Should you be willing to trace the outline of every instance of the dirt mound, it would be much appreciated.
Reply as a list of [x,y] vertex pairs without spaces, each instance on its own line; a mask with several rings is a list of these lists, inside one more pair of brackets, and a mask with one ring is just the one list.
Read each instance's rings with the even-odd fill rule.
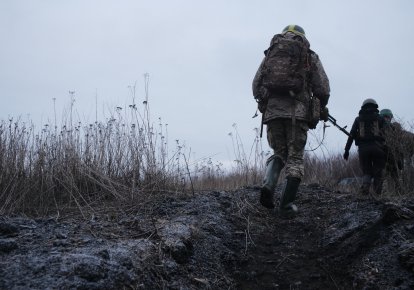
[[407,200],[398,204],[382,199],[361,198],[354,194],[335,192],[316,185],[300,186],[297,204],[300,211],[294,219],[281,219],[276,212],[262,208],[258,203],[258,188],[247,188],[231,192],[207,192],[189,196],[179,195],[159,196],[143,207],[127,211],[115,210],[100,211],[86,219],[73,217],[32,219],[24,217],[0,217],[0,289],[391,289],[409,289],[414,287],[414,202]]

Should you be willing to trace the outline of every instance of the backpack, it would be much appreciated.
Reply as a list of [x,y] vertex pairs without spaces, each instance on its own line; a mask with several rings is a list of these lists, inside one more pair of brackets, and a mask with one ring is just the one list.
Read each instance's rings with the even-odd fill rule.
[[262,85],[270,91],[278,93],[298,93],[304,89],[307,72],[309,68],[308,61],[309,50],[308,42],[298,35],[293,38],[288,38],[280,34],[276,34],[272,40],[269,48],[265,52],[265,58],[262,73]]
[[383,141],[383,138],[379,122],[379,118],[378,114],[361,114],[360,112],[359,117],[359,122],[358,139],[361,141]]

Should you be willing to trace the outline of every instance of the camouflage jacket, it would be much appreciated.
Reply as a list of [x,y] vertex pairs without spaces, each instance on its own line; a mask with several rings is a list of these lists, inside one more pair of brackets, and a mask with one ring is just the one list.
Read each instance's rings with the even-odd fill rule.
[[385,125],[384,130],[385,143],[387,146],[389,157],[392,161],[394,160],[397,162],[403,162],[404,157],[409,158],[413,155],[414,151],[414,133],[404,130],[401,124],[397,122],[392,122]]
[[[309,70],[304,90],[294,96],[288,95],[273,94],[268,92],[261,84],[262,73],[264,61],[266,59],[263,59],[258,69],[254,78],[252,87],[254,97],[257,99],[262,99],[266,104],[266,108],[263,122],[266,123],[272,120],[280,118],[290,118],[294,117],[298,120],[303,120],[308,121],[310,108],[310,96],[312,95],[318,97],[321,101],[321,106],[324,107],[328,102],[330,92],[329,81],[321,62],[317,54],[309,49]],[[285,37],[295,37],[295,34],[286,32]]]

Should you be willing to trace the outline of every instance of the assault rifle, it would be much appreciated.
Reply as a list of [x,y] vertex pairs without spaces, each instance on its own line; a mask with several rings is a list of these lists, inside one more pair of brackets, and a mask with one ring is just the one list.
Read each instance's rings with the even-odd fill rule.
[[342,127],[338,125],[336,119],[334,118],[329,114],[328,115],[328,121],[330,122],[341,131],[347,135],[348,136],[350,136],[350,134],[346,129],[347,126]]

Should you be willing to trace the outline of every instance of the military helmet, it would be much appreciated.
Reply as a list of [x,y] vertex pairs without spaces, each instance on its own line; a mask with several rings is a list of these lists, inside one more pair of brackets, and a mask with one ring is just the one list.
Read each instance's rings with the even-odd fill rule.
[[288,25],[283,29],[282,33],[291,32],[297,34],[301,36],[305,36],[305,32],[303,28],[301,26],[295,25]]
[[366,99],[363,102],[362,107],[369,105],[375,105],[376,108],[378,108],[378,104],[377,103],[374,99],[370,98]]
[[393,118],[393,114],[391,110],[389,109],[383,109],[380,111],[380,115],[384,117],[389,117],[391,119]]

